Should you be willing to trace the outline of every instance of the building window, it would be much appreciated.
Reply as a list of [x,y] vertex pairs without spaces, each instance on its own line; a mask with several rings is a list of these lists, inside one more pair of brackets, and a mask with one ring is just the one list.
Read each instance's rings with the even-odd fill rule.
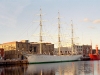
[[30,52],[32,52],[32,46],[30,46]]
[[36,52],[36,47],[34,47],[34,52]]
[[19,48],[19,43],[17,47]]
[[22,46],[23,48],[23,43]]

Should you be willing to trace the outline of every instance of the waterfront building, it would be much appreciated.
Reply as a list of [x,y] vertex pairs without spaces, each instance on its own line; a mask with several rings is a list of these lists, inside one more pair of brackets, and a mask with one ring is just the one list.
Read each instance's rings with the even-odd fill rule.
[[0,48],[0,60],[4,59],[4,49],[2,48]]
[[83,54],[83,45],[74,45],[74,49],[76,54]]
[[[74,52],[73,50],[74,54],[81,54],[85,56],[86,56],[90,55],[88,54],[91,53],[92,47],[91,45],[76,45],[74,44],[73,48]],[[63,55],[63,54],[67,55],[71,54],[71,47],[61,47],[60,53]],[[55,48],[54,51],[55,54],[59,53],[58,52],[58,48]]]
[[[9,59],[22,58],[23,60],[23,53],[30,52],[28,53],[39,54],[40,44],[41,43],[35,42],[30,42],[27,40],[23,40],[19,42],[18,41],[3,43],[4,44],[0,44],[0,48],[3,48],[5,52],[5,59]],[[47,54],[53,54],[54,48],[54,44],[48,43],[42,43],[42,53]]]
[[23,41],[23,40],[19,42],[18,41],[8,42],[1,44],[0,43],[0,48],[3,48],[5,52],[5,59],[11,59],[20,58],[22,56],[21,51],[22,51],[26,50],[24,51],[28,50],[29,46],[29,44],[27,40]]
[[[71,48],[69,47],[60,47],[60,54],[64,55],[68,55],[71,54]],[[54,54],[59,54],[58,49],[59,48],[55,48],[54,50]]]
[[92,45],[83,45],[83,55],[85,56],[89,56],[90,52],[91,54],[92,49]]
[[[53,54],[54,50],[54,44],[48,43],[41,43],[41,48],[42,46],[41,51],[42,49],[41,53],[44,54]],[[34,54],[39,54],[40,52],[40,43],[36,42],[31,42],[30,45],[30,52],[32,52]]]
[[[83,54],[83,47],[80,45],[74,45],[73,48],[73,54]],[[60,53],[63,55],[70,55],[72,51],[71,52],[72,48],[70,47],[61,47]],[[55,48],[55,54],[59,53],[58,52],[58,48]]]
[[76,52],[76,54],[81,54],[85,56],[87,56],[91,53],[92,47],[92,45],[74,45],[74,49]]

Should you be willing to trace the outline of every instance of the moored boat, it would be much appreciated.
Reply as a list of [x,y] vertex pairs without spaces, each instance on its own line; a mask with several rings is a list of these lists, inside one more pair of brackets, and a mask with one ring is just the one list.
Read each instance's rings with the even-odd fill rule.
[[83,55],[41,55],[43,54],[39,55],[35,55],[31,54],[30,55],[26,55],[27,59],[28,59],[28,63],[33,64],[37,63],[35,64],[40,63],[55,63],[60,62],[73,61],[77,61],[81,59],[79,58]]
[[100,54],[98,52],[98,46],[96,44],[96,53],[94,54],[89,54],[90,59],[93,60],[100,60]]
[[[59,54],[57,55],[52,55],[42,54],[42,44],[41,46],[42,41],[42,37],[41,33],[42,29],[42,19],[41,21],[42,17],[41,19],[42,12],[41,14],[40,12],[40,54],[25,54],[26,58],[27,56],[28,63],[33,64],[37,63],[35,64],[40,63],[50,63],[63,62],[70,61],[74,61],[81,60],[79,59],[83,56],[81,55],[73,54],[74,53],[73,50],[74,49],[73,46],[74,45],[73,42],[73,27],[72,30],[72,39],[71,37],[72,43],[72,49],[71,53],[73,53],[70,55],[61,55],[60,52],[61,41],[60,40],[60,18],[58,15],[58,48]],[[74,26],[72,25],[71,25],[72,27]],[[41,12],[41,8],[40,11]],[[59,15],[59,12],[58,13]]]

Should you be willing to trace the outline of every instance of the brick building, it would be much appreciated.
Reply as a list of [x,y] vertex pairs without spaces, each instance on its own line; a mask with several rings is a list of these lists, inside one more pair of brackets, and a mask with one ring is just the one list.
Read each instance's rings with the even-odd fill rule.
[[0,48],[0,59],[4,59],[4,49],[2,48]]
[[[4,44],[0,44],[0,48],[3,48],[5,52],[5,58],[8,59],[21,58],[23,53],[27,53],[25,52],[29,53],[38,54],[40,53],[40,44],[37,42],[30,42],[27,40],[23,40],[19,42],[18,41],[3,43]],[[42,43],[42,54],[52,54],[52,53],[54,50],[54,44],[48,43]]]
[[[42,49],[41,53],[44,54],[53,54],[54,48],[54,44],[48,43],[41,43],[41,51]],[[30,45],[30,52],[32,52],[34,54],[40,54],[40,43],[35,42],[31,42]]]
[[89,56],[89,54],[90,54],[92,49],[92,45],[83,45],[83,55],[85,56]]
[[[89,55],[90,52],[91,54],[92,46],[90,45],[74,45],[73,50],[74,55],[75,54],[79,54],[87,56]],[[72,48],[70,47],[61,47],[61,51],[60,49],[61,54],[63,54],[67,55],[71,54],[72,50]],[[55,51],[54,51],[56,55],[58,52],[58,48],[55,48]]]

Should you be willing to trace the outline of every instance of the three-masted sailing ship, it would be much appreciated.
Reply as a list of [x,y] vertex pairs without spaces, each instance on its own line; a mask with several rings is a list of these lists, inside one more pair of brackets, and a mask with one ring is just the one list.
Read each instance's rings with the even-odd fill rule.
[[[28,63],[32,64],[36,63],[34,64],[39,63],[51,63],[60,62],[73,61],[80,60],[80,57],[82,57],[82,55],[74,55],[73,53],[70,55],[61,55],[60,52],[60,43],[61,45],[60,38],[60,24],[59,20],[60,22],[60,18],[58,15],[58,45],[59,47],[58,48],[59,52],[58,50],[59,54],[57,55],[51,55],[47,54],[49,55],[42,54],[41,50],[42,52],[41,48],[42,44],[41,46],[42,41],[42,37],[41,33],[42,27],[42,19],[41,21],[42,17],[41,14],[42,16],[41,10],[40,8],[40,54],[25,54],[26,58],[27,56]],[[72,44],[73,42],[73,37],[72,39]],[[72,47],[72,52],[73,50],[73,49]],[[73,43],[72,46],[73,47]],[[59,12],[58,13],[59,15]]]

